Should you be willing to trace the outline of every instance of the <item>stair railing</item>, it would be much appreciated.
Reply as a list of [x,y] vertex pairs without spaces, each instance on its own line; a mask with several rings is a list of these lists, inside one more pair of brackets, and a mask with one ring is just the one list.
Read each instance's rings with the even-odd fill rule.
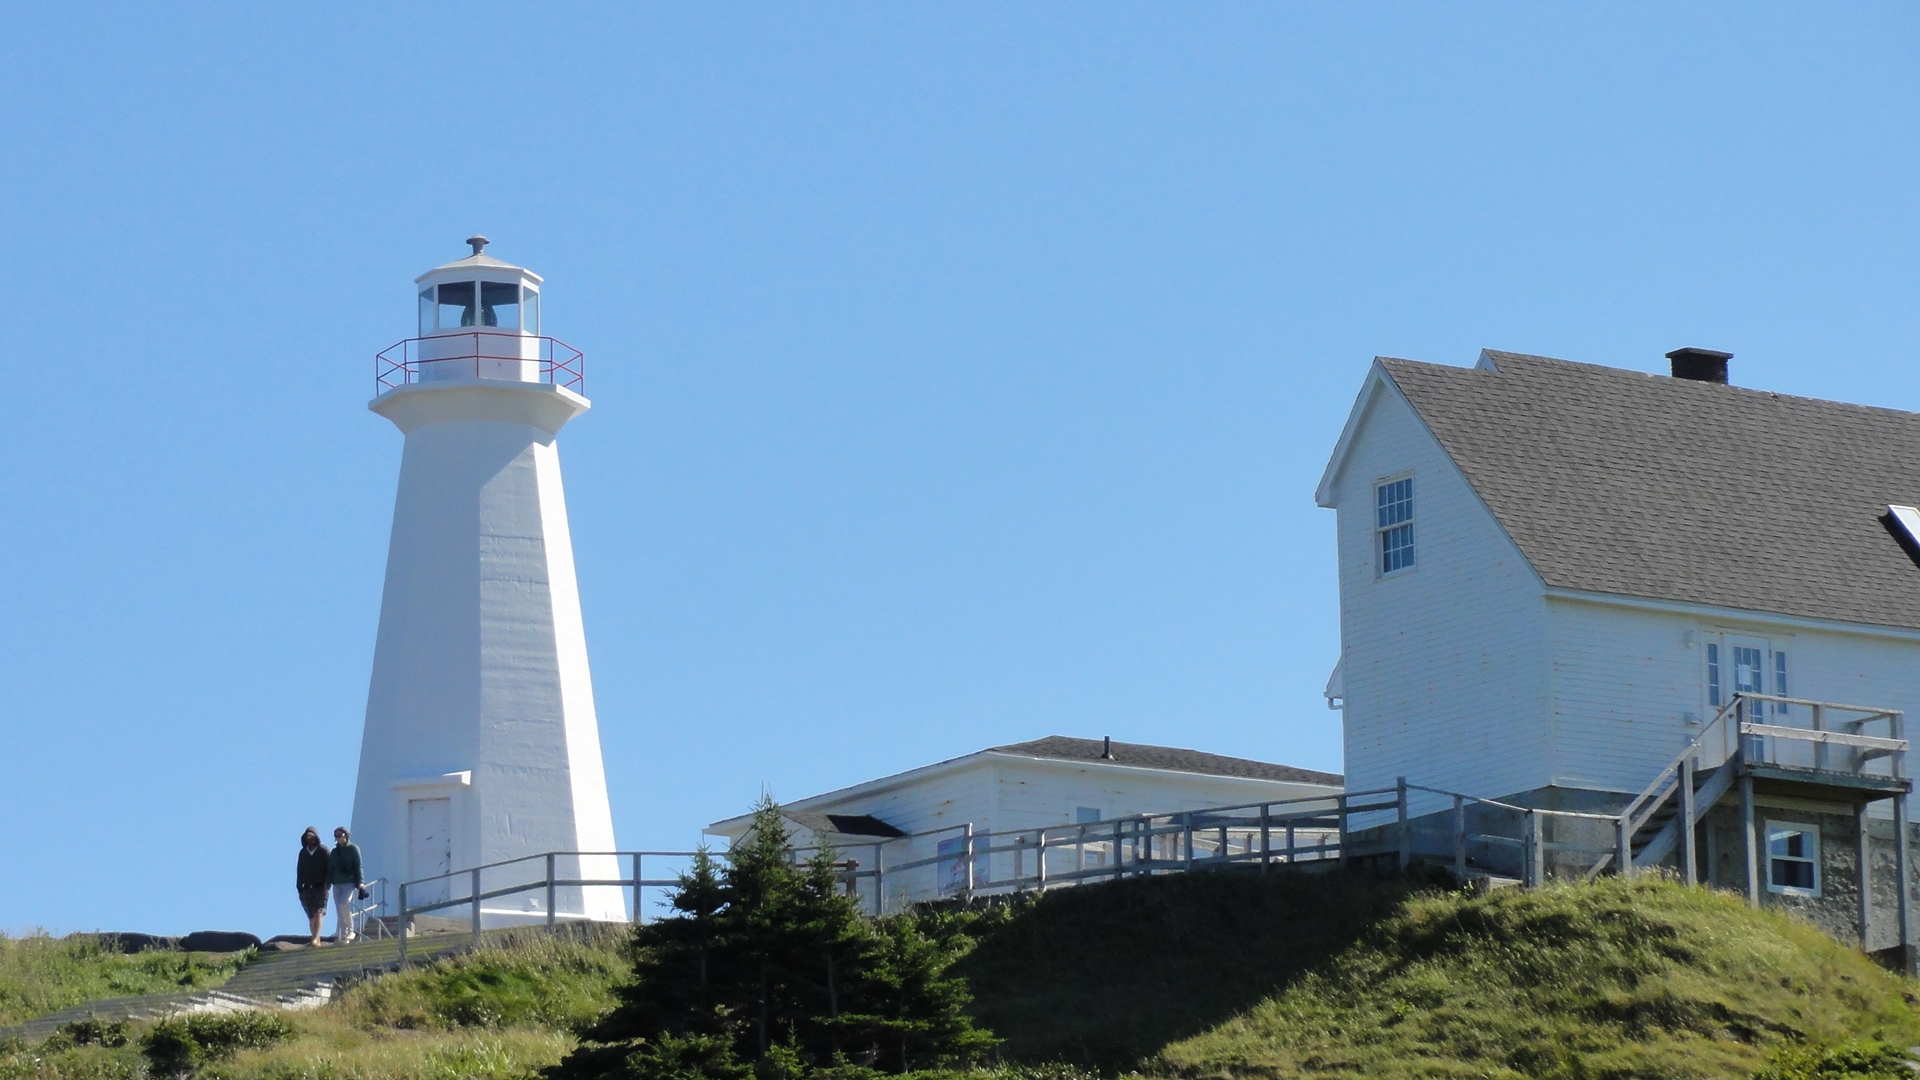
[[1671,797],[1678,793],[1689,818],[1695,811],[1692,805],[1692,777],[1699,765],[1702,752],[1717,733],[1720,739],[1723,763],[1734,760],[1742,750],[1733,736],[1740,726],[1728,721],[1741,715],[1744,694],[1736,693],[1638,795],[1628,802],[1617,817],[1615,851],[1602,856],[1584,875],[1590,879],[1605,871],[1610,865],[1617,867],[1619,873],[1630,876],[1633,871],[1633,839]]

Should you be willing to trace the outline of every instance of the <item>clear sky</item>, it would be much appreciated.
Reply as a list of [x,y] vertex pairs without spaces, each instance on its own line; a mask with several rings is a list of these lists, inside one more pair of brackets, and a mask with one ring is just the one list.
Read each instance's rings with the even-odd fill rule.
[[1470,364],[1485,346],[1657,371],[1682,344],[1731,350],[1738,384],[1919,410],[1920,9],[1910,4],[1278,4],[90,5],[0,3],[0,352],[11,371],[0,506],[0,928],[291,931],[302,922],[290,888],[297,832],[348,817],[399,454],[399,433],[368,411],[374,352],[413,332],[412,276],[463,254],[469,233],[547,277],[547,330],[585,351],[592,409],[560,441],[617,833],[623,845],[680,848],[763,791],[791,798],[1002,743],[1055,733],[1165,743],[1337,771],[1340,728],[1319,694],[1339,651],[1331,516],[1310,495],[1372,355]]

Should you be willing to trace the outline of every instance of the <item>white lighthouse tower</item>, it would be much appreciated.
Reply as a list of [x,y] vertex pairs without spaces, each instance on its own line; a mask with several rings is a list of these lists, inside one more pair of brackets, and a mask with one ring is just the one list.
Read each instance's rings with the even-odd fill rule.
[[[367,877],[402,882],[548,852],[612,852],[613,833],[555,437],[564,424],[590,407],[581,393],[580,353],[540,334],[540,276],[482,254],[487,239],[475,236],[472,255],[417,277],[420,334],[380,355],[378,396],[368,405],[405,434],[353,812],[354,841],[362,847]],[[554,892],[556,917],[621,920],[625,907],[618,887],[573,887]],[[487,900],[482,914],[490,925],[547,917],[545,889]],[[560,859],[557,879],[617,878],[614,859]],[[485,891],[544,877],[544,859],[488,873]],[[470,895],[465,876],[408,892],[410,906]]]

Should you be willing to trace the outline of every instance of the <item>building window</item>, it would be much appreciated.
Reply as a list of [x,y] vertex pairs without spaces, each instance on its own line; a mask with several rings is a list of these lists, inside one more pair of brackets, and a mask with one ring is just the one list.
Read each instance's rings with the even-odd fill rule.
[[1706,650],[1709,704],[1717,711],[1724,703],[1722,689],[1720,659],[1720,648],[1718,643],[1707,643]]
[[1099,823],[1102,819],[1102,814],[1100,808],[1080,806],[1075,810],[1075,819],[1077,823],[1082,824]]
[[[1774,687],[1773,691],[1776,696],[1785,697],[1789,696],[1787,670],[1787,654],[1780,650],[1773,650],[1774,668]],[[1785,715],[1789,713],[1791,707],[1777,702],[1774,710],[1781,715]]]
[[970,839],[964,835],[940,840],[937,844],[936,855],[938,859],[940,890],[941,895],[955,895],[965,893],[969,882],[969,869],[967,855]]
[[1804,824],[1768,822],[1766,826],[1769,891],[1790,895],[1816,897],[1820,895],[1820,845],[1818,827]]
[[1376,525],[1381,574],[1389,574],[1415,564],[1412,479],[1408,477],[1376,484]]

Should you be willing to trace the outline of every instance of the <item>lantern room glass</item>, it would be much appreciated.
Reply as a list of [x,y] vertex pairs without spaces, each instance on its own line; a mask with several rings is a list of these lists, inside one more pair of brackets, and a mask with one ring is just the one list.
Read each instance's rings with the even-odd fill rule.
[[516,283],[480,282],[481,307],[480,312],[480,325],[484,327],[496,327],[506,330],[518,330],[520,326],[520,286]]
[[529,285],[522,288],[522,327],[525,333],[536,336],[541,334],[541,308],[539,291]]
[[474,327],[476,320],[476,282],[463,282],[438,285],[438,311],[437,324],[439,329]]

